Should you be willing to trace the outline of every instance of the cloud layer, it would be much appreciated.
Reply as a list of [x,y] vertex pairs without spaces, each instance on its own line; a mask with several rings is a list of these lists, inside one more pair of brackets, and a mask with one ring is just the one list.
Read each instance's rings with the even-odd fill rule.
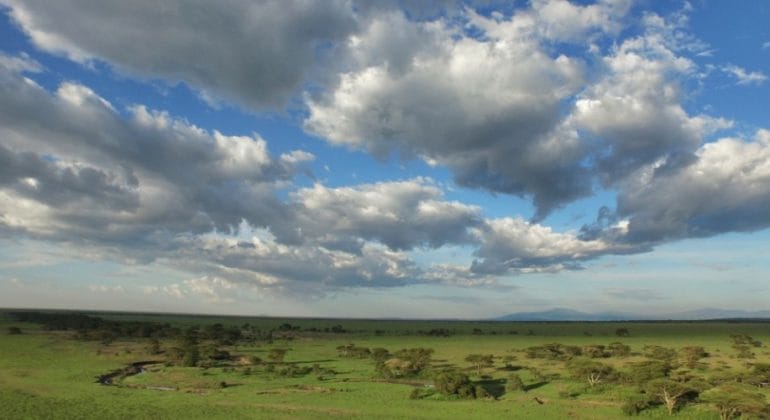
[[168,79],[171,83],[185,82],[205,92],[208,97],[219,97],[258,109],[284,106],[315,65],[317,57],[324,53],[325,45],[344,39],[356,26],[353,10],[346,1],[230,1],[223,3],[205,1],[133,1],[129,3],[117,1],[94,2],[74,0],[56,2],[4,0],[12,15],[39,48],[61,54],[82,63],[95,59],[105,60],[123,72],[143,77]]
[[[363,151],[387,162],[393,155],[447,168],[458,186],[531,199],[536,211],[529,220],[517,215],[489,219],[480,207],[447,198],[441,184],[424,176],[334,187],[304,178],[316,156],[301,149],[275,156],[259,133],[226,133],[201,128],[179,116],[140,103],[121,110],[86,85],[68,80],[49,90],[32,80],[46,68],[26,55],[0,54],[0,233],[68,244],[96,256],[138,263],[157,261],[197,274],[185,287],[214,299],[227,299],[234,283],[288,293],[318,294],[339,288],[402,286],[421,282],[466,286],[489,285],[508,275],[577,269],[603,255],[642,252],[672,240],[765,229],[770,225],[770,134],[762,128],[749,135],[717,135],[734,123],[687,107],[688,85],[704,82],[708,68],[694,60],[709,47],[686,33],[687,9],[666,16],[636,12],[630,0],[604,0],[587,5],[541,0],[506,12],[483,13],[453,4],[405,11],[393,3],[288,1],[176,2],[51,2],[0,0],[37,48],[88,66],[101,61],[127,77],[185,83],[205,96],[237,104],[252,112],[300,107],[302,128],[330,145]],[[618,200],[600,209],[596,223],[571,231],[558,231],[542,223],[558,209],[600,191],[614,192]],[[454,246],[467,251],[468,265],[452,261],[418,262],[417,254]],[[761,85],[765,74],[727,63],[716,67],[745,85]],[[183,295],[179,285],[164,293]]]

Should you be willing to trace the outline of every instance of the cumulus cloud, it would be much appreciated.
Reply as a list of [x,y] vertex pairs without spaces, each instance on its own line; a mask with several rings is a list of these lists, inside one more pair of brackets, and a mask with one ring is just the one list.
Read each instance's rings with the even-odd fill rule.
[[622,27],[620,20],[626,15],[631,5],[632,0],[603,0],[593,4],[583,6],[574,4],[566,0],[536,0],[531,3],[533,11],[540,21],[538,28],[546,38],[558,41],[582,41],[593,31],[604,33],[617,33]]
[[468,242],[467,228],[480,222],[479,208],[455,202],[441,200],[442,191],[426,179],[414,179],[406,181],[365,184],[352,187],[330,188],[317,184],[310,188],[303,188],[292,194],[293,209],[291,231],[283,233],[282,240],[290,242],[317,242],[327,247],[352,250],[360,248],[364,241],[377,241],[395,250],[408,250],[419,246],[439,247],[443,245]]
[[705,144],[696,152],[696,162],[674,173],[654,176],[655,168],[651,167],[623,189],[618,199],[618,216],[628,220],[628,231],[623,237],[626,241],[641,242],[657,242],[692,237],[705,237],[727,232],[753,231],[770,226],[770,216],[765,210],[770,203],[770,132],[760,129],[753,139],[724,138],[714,142]]
[[227,230],[245,220],[256,226],[263,226],[282,214],[284,205],[274,196],[275,184],[292,178],[312,156],[304,152],[293,152],[277,158],[268,153],[265,140],[258,136],[231,136],[207,131],[162,112],[152,111],[139,104],[128,110],[130,117],[125,119],[105,100],[85,86],[65,82],[52,94],[18,74],[11,65],[0,69],[0,134],[4,140],[0,150],[0,217],[5,227],[43,238],[91,238],[95,240],[126,242],[147,238],[152,235],[207,232],[213,229]]
[[692,159],[692,154],[700,144],[705,134],[730,125],[727,121],[703,115],[690,116],[681,105],[681,80],[695,71],[695,64],[690,60],[678,54],[676,48],[666,36],[667,23],[654,16],[647,16],[650,28],[645,34],[624,41],[609,55],[602,59],[605,70],[604,76],[579,95],[570,122],[597,140],[595,169],[605,186],[616,184],[641,167],[661,159],[666,159],[668,167],[688,164]]
[[[101,256],[139,261],[156,260],[188,271],[207,273],[205,277],[155,290],[176,297],[198,295],[213,299],[226,299],[233,282],[279,291],[317,293],[336,288],[361,286],[385,287],[419,283],[437,283],[469,286],[496,284],[490,273],[502,274],[509,270],[554,269],[562,261],[593,252],[594,241],[583,243],[559,234],[546,234],[547,228],[521,221],[491,221],[483,219],[480,208],[444,199],[442,190],[429,179],[423,178],[332,188],[319,184],[291,191],[287,199],[279,200],[274,192],[314,156],[299,150],[276,157],[269,154],[265,140],[258,136],[228,136],[215,131],[209,132],[165,113],[134,105],[123,118],[110,104],[85,86],[65,82],[52,94],[9,70],[3,72],[2,135],[8,140],[0,149],[0,226],[35,239],[58,241],[89,248]],[[449,264],[417,265],[408,254],[410,250],[461,244],[480,247],[477,254],[481,262],[474,268]],[[519,258],[515,264],[499,262]],[[497,263],[498,269],[481,270]]]
[[11,15],[40,49],[65,55],[76,61],[104,60],[124,72],[150,78],[163,78],[172,82],[184,81],[210,95],[217,96],[259,109],[283,106],[301,85],[327,44],[342,39],[356,27],[355,13],[348,1],[230,1],[225,3],[205,1],[106,1],[94,2],[70,0],[56,2],[3,0]]
[[[407,157],[420,157],[449,167],[460,185],[519,195],[531,195],[543,213],[591,191],[580,163],[584,153],[574,132],[561,126],[560,103],[574,93],[581,83],[583,74],[581,61],[563,55],[551,56],[540,45],[529,15],[515,15],[508,21],[499,21],[474,14],[471,23],[485,31],[487,39],[458,34],[457,29],[445,22],[411,22],[402,15],[391,14],[371,22],[369,29],[353,39],[349,46],[359,68],[341,75],[336,86],[323,97],[307,99],[310,113],[305,123],[306,129],[336,144],[369,151],[382,158],[395,151]],[[394,49],[382,41],[380,25],[401,34],[406,50]]]
[[599,239],[584,240],[574,234],[555,232],[549,227],[531,223],[519,218],[490,219],[482,228],[475,229],[475,235],[480,247],[473,253],[477,258],[471,266],[471,271],[484,274],[525,273],[556,271],[580,268],[579,262],[607,254],[624,252],[623,247],[617,246]]
[[[768,228],[770,133],[761,129],[753,139],[725,138],[707,143],[709,136],[732,122],[686,109],[686,84],[701,77],[698,63],[688,57],[708,52],[708,45],[686,34],[686,9],[666,17],[646,13],[633,31],[625,25],[632,3],[626,0],[603,0],[590,4],[536,0],[508,12],[484,14],[451,1],[402,9],[402,2],[185,2],[101,2],[86,6],[75,0],[55,2],[0,0],[37,47],[86,64],[102,59],[126,75],[186,82],[208,97],[238,103],[254,110],[284,106],[289,98],[304,90],[303,128],[334,145],[363,150],[385,160],[394,154],[448,168],[458,185],[531,198],[537,210],[532,220],[516,217],[485,218],[481,208],[446,199],[439,185],[426,178],[331,187],[319,182],[299,188],[293,182],[316,157],[301,149],[273,156],[265,140],[256,133],[224,134],[140,104],[121,110],[86,85],[66,80],[51,92],[26,76],[43,68],[28,56],[0,56],[0,231],[4,233],[71,245],[81,255],[106,255],[135,262],[157,261],[195,274],[195,278],[162,287],[149,285],[144,292],[228,302],[241,284],[284,293],[318,294],[339,288],[401,286],[418,283],[497,287],[500,276],[582,268],[583,262],[609,254],[641,252],[665,241]],[[578,231],[559,232],[541,223],[553,210],[593,193],[597,187],[617,192],[617,204],[601,209],[596,223]],[[470,251],[471,264],[441,261],[418,264],[412,253],[456,245]],[[718,68],[736,78],[738,84],[762,84],[766,75],[728,64]]]
[[[276,190],[293,177],[313,155],[299,150],[276,157],[269,154],[265,140],[258,136],[231,136],[205,130],[161,112],[149,110],[140,105],[130,108],[128,117],[122,117],[110,104],[85,86],[65,82],[53,93],[27,81],[13,67],[0,70],[2,135],[5,140],[0,150],[0,230],[40,240],[69,243],[81,256],[105,257],[138,262],[156,260],[187,270],[210,273],[218,290],[225,288],[230,280],[289,292],[293,283],[308,283],[311,290],[362,285],[376,287],[402,285],[421,281],[422,272],[403,250],[419,247],[436,247],[465,240],[467,228],[479,222],[478,208],[442,199],[442,192],[426,178],[331,189],[320,185],[296,190],[287,201],[277,199]],[[155,290],[180,298],[190,293],[205,294],[207,282],[197,281]],[[238,239],[240,227],[269,229],[263,238]]]

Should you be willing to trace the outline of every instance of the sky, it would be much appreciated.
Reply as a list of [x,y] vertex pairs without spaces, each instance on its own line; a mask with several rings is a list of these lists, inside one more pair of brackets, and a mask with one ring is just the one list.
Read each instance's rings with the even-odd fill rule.
[[624,311],[650,315],[705,308],[761,310],[770,302],[770,113],[770,4],[763,2],[615,0],[569,1],[227,0],[101,0],[0,0],[0,307],[58,308],[316,317],[481,318],[560,307],[588,311]]

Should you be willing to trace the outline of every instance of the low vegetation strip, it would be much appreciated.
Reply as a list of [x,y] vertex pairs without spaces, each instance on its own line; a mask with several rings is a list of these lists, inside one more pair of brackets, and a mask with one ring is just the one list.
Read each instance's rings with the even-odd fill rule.
[[[81,416],[72,401],[92,401],[113,406],[103,418],[155,417],[141,406],[174,418],[174,408],[187,407],[178,418],[310,418],[344,416],[367,418],[466,418],[472,415],[490,418],[614,418],[639,415],[690,418],[770,418],[770,351],[765,343],[770,339],[768,324],[742,323],[561,323],[387,322],[347,320],[289,320],[262,318],[206,318],[160,317],[44,312],[6,313],[0,344],[0,391],[7,395],[32,395],[64,418]],[[41,409],[25,397],[16,402],[5,398],[0,409],[1,418],[39,417]],[[102,388],[75,371],[110,365],[114,368],[92,373]]]

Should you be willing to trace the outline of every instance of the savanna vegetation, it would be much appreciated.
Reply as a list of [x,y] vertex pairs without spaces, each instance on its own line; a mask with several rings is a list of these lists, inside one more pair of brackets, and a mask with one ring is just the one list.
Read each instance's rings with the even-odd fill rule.
[[770,419],[770,322],[694,322],[548,323],[292,319],[134,314],[15,311],[0,314],[0,418],[327,418],[343,416],[357,418],[481,418],[584,419],[638,417],[713,419]]

